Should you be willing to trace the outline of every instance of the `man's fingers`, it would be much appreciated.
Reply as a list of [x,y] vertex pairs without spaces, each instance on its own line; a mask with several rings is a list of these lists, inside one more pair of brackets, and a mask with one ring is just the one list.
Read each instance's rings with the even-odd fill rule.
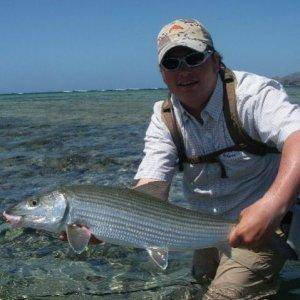
[[234,226],[231,231],[229,237],[229,243],[231,247],[238,247],[241,243],[241,238],[238,233],[237,226]]
[[257,233],[255,236],[247,234],[237,225],[232,228],[232,229],[229,236],[228,241],[231,247],[245,247],[252,250],[256,252],[260,251],[266,242],[268,238],[267,236],[262,236]]

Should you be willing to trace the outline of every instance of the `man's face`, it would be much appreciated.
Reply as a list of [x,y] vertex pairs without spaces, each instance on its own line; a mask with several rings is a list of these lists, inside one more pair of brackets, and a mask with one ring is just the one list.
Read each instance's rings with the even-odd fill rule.
[[[194,99],[205,98],[209,97],[214,89],[216,82],[217,78],[217,74],[219,70],[219,61],[218,57],[213,54],[209,57],[200,66],[192,67],[188,67],[185,63],[181,63],[180,69],[174,70],[168,70],[163,67],[161,69],[162,76],[171,93],[175,94],[179,99],[183,101],[188,98],[189,99]],[[195,52],[195,50],[185,47],[179,46],[173,48],[166,53],[165,57],[174,58],[181,58],[191,53]]]

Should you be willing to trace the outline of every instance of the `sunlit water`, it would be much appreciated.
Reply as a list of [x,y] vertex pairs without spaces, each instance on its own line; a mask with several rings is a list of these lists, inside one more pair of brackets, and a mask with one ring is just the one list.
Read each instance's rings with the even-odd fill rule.
[[[153,103],[168,96],[165,90],[133,90],[77,93],[54,93],[11,95],[0,95],[0,211],[28,196],[40,192],[52,190],[62,185],[79,184],[102,184],[131,186],[134,175],[142,156],[143,139],[151,114]],[[18,229],[11,230],[2,220],[0,226],[0,299],[40,298],[51,299],[61,297],[68,299],[95,299],[100,297],[104,299],[183,299],[201,295],[201,286],[195,282],[191,275],[191,252],[170,254],[169,266],[166,271],[161,271],[149,259],[146,251],[110,245],[92,245],[80,256],[74,254],[69,248],[68,244],[59,240],[57,236],[28,230]],[[285,299],[300,298],[300,263],[287,263],[281,274],[281,285],[279,298]],[[180,176],[176,176],[170,196],[176,202],[180,202],[181,195],[180,184]],[[294,101],[300,101],[300,88],[287,88]]]

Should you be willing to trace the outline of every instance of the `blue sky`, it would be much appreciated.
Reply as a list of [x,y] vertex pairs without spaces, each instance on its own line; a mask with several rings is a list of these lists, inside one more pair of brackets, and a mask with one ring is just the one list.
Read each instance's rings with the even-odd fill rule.
[[162,26],[177,18],[195,18],[201,21],[212,34],[216,48],[222,53],[226,64],[234,69],[245,70],[267,76],[284,75],[300,70],[300,0],[279,1],[275,0],[246,1],[242,0],[189,1],[109,0],[71,0],[67,1],[61,0],[0,0],[0,93],[86,89],[145,88],[164,87],[157,67],[156,36]]

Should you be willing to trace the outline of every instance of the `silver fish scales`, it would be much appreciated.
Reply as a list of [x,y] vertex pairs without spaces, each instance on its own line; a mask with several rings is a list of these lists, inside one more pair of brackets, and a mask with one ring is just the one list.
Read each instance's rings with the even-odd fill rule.
[[[66,230],[69,244],[76,253],[81,253],[87,246],[92,235],[99,239],[119,245],[123,245],[146,249],[153,260],[163,269],[167,268],[169,250],[188,250],[215,246],[231,255],[227,242],[228,235],[234,223],[220,217],[204,214],[174,205],[139,191],[123,188],[86,185],[88,186],[74,186],[62,188],[47,195],[29,198],[19,203],[3,214],[6,219],[14,226],[30,227],[55,232]],[[295,252],[285,241],[275,236],[269,243],[277,251],[288,259],[297,259]]]
[[69,205],[69,217],[68,222],[83,224],[89,228],[95,236],[109,242],[121,245],[128,245],[140,248],[144,248],[155,247],[167,250],[183,250],[201,248],[212,246],[226,241],[233,223],[223,219],[203,214],[177,206],[134,190],[108,187],[82,186],[63,188],[61,192],[65,197]]

